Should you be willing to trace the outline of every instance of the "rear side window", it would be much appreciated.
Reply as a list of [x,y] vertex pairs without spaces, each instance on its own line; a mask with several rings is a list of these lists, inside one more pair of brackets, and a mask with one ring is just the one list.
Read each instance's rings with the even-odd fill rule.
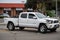
[[27,18],[27,14],[23,14],[22,13],[21,18]]

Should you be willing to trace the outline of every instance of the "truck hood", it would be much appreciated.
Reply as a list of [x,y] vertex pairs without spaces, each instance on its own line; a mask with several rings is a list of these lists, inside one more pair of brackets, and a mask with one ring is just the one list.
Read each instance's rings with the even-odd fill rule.
[[54,20],[52,21],[57,20],[59,19],[51,18],[44,18],[42,19],[49,20]]

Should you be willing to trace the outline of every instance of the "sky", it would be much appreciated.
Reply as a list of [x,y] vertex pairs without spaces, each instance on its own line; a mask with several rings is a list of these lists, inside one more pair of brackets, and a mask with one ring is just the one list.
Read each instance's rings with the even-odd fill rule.
[[26,3],[27,0],[0,0],[0,3]]

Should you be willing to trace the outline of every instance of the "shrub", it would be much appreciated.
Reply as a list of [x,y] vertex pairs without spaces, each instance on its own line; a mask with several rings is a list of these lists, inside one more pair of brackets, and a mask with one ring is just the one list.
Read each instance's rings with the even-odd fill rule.
[[0,16],[0,18],[4,18],[4,16]]
[[53,11],[47,10],[46,12],[47,16],[54,17],[55,17],[55,13]]

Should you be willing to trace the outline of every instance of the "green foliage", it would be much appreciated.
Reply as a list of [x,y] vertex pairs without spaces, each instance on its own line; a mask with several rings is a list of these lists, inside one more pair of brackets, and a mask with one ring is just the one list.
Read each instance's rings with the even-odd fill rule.
[[0,18],[4,18],[4,16],[0,16]]
[[47,10],[46,12],[47,16],[54,17],[55,17],[55,13],[53,11]]
[[27,0],[27,3],[25,5],[26,8],[31,8],[36,9],[36,6],[37,0]]

